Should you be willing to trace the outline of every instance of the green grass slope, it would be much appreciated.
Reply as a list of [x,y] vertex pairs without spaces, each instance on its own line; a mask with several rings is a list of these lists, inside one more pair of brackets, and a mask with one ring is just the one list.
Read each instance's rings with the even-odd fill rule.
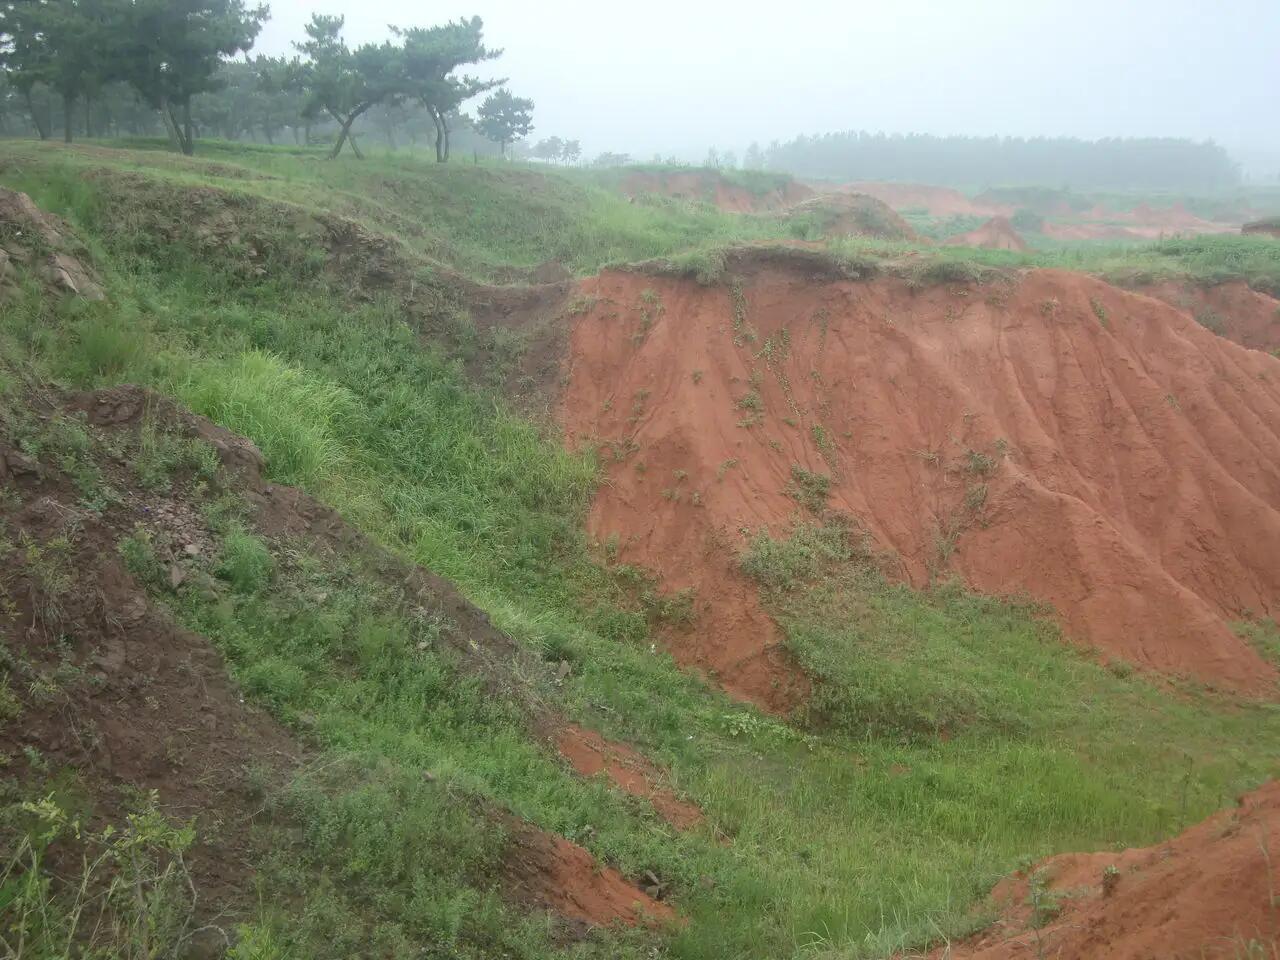
[[671,203],[632,203],[588,173],[521,164],[430,164],[420,158],[383,154],[361,162],[329,162],[322,151],[212,143],[203,146],[199,158],[188,158],[159,150],[119,150],[85,147],[65,152],[43,144],[9,142],[0,154],[8,180],[22,183],[37,194],[57,180],[80,180],[83,176],[131,174],[175,187],[212,185],[235,194],[275,200],[354,219],[381,234],[396,238],[414,252],[478,279],[511,280],[547,261],[558,261],[573,273],[590,273],[608,262],[647,259],[689,246],[782,237],[779,222],[724,214],[706,205]]
[[[0,382],[11,405],[30,379],[82,387],[141,382],[256,442],[272,479],[304,487],[391,550],[452,579],[518,641],[551,662],[571,664],[558,704],[569,716],[648,752],[704,810],[711,826],[680,834],[602,784],[578,780],[495,706],[433,664],[404,659],[406,627],[381,617],[343,571],[260,557],[253,543],[223,545],[248,565],[237,603],[181,605],[177,614],[219,643],[245,690],[322,750],[357,758],[321,781],[295,782],[274,800],[308,832],[308,867],[329,870],[325,888],[297,889],[314,874],[291,863],[259,863],[267,908],[244,932],[255,956],[413,956],[425,940],[477,957],[496,943],[509,956],[872,957],[972,928],[972,908],[997,878],[1024,861],[1056,851],[1154,843],[1280,771],[1280,710],[1191,687],[1171,689],[1101,667],[1065,646],[1035,611],[974,596],[952,585],[921,594],[884,581],[839,537],[800,528],[789,542],[753,542],[743,561],[761,580],[795,650],[822,678],[826,725],[793,726],[736,704],[678,670],[652,639],[661,604],[646,603],[643,575],[608,564],[582,532],[596,467],[467,377],[457,355],[420,335],[393,299],[344,300],[284,234],[264,245],[253,272],[178,240],[158,244],[143,212],[126,222],[112,216],[125,189],[177,210],[194,187],[349,216],[428,258],[482,278],[558,258],[576,270],[767,235],[770,222],[673,205],[632,205],[568,174],[399,160],[322,162],[310,153],[217,146],[195,161],[152,152],[3,144],[0,179],[72,221],[89,243],[110,293],[106,303],[51,302],[33,290],[0,313]],[[481,797],[575,840],[632,877],[649,870],[665,880],[688,925],[655,941],[600,931],[585,945],[560,947],[525,927],[495,940],[491,908],[467,893],[494,851],[442,806],[451,792]],[[352,688],[334,637],[355,632],[369,667]],[[466,324],[466,302],[440,298],[441,323]],[[1194,265],[1195,251],[1160,248],[1143,256]],[[352,939],[337,938],[325,918],[351,915]],[[443,866],[426,853],[453,830]],[[424,770],[453,789],[425,790]],[[460,919],[483,908],[480,932]]]

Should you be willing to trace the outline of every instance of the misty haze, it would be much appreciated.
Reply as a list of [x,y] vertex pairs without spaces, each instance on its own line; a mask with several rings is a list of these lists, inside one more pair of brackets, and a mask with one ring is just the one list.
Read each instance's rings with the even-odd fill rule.
[[0,949],[5,960],[456,960],[1263,960],[1280,958],[1280,264],[1280,4],[1015,3],[538,5],[502,0],[440,10],[405,0],[257,5],[251,0],[0,0]]

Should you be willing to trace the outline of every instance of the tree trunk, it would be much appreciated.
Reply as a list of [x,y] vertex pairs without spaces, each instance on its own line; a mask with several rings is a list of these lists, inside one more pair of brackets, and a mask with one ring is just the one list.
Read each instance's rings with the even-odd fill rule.
[[351,128],[355,121],[374,104],[366,103],[356,109],[344,120],[331,108],[326,108],[335,121],[339,122],[341,127],[338,139],[329,155],[329,159],[335,159],[339,154],[344,142],[349,142],[352,150],[357,159],[364,159],[363,155],[358,146]]
[[40,115],[36,109],[33,100],[31,90],[29,87],[24,93],[25,100],[33,123],[41,140],[48,140],[48,135],[47,128],[42,124]]
[[182,152],[181,134],[167,99],[162,97],[160,105],[161,118],[170,142],[170,146],[175,150]]
[[[340,132],[337,140],[329,155],[329,159],[335,159],[339,154],[344,144],[348,139],[350,135],[350,129],[355,119],[354,114],[346,120],[341,122]],[[356,153],[359,158],[359,151],[352,140],[352,148]]]
[[63,94],[64,124],[64,142],[70,144],[73,140],[74,98],[68,94]]
[[444,135],[440,116],[434,108],[427,108],[432,119],[435,130],[435,144],[436,160],[441,163],[445,161],[445,155],[443,147]]
[[194,139],[190,103],[190,98],[189,96],[184,99],[183,106],[183,142],[182,147],[184,155],[191,156],[194,152]]
[[274,146],[274,140],[271,127],[264,124],[262,127],[263,132],[268,144]]
[[444,133],[444,161],[447,162],[450,158],[451,147],[450,138],[450,130],[448,124],[447,116],[442,115],[441,119],[441,123]]

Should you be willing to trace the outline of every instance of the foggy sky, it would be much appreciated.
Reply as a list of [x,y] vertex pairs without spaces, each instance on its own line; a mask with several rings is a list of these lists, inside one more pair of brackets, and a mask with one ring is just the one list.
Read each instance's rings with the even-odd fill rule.
[[482,15],[489,44],[506,48],[502,59],[483,65],[483,75],[509,76],[513,92],[536,100],[534,139],[552,135],[580,139],[588,155],[611,149],[646,160],[656,153],[701,160],[710,145],[740,151],[752,141],[786,140],[797,134],[849,129],[891,132],[1103,136],[1173,135],[1216,140],[1238,155],[1280,153],[1280,0],[807,0],[761,4],[664,0],[622,4],[576,0],[448,0],[443,5],[410,0],[277,0],[254,52],[289,53],[311,12],[345,14],[348,44],[385,39],[388,25],[428,25],[463,15]]

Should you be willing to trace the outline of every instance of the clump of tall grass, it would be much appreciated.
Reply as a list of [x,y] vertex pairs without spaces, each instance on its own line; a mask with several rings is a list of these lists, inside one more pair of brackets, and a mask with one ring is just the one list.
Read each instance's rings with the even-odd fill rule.
[[260,350],[251,350],[229,358],[212,358],[192,364],[177,387],[179,396],[193,410],[255,440],[263,452],[272,475],[306,485],[342,469],[344,461],[344,441],[362,430],[362,411],[349,389],[286,362],[282,357]]

